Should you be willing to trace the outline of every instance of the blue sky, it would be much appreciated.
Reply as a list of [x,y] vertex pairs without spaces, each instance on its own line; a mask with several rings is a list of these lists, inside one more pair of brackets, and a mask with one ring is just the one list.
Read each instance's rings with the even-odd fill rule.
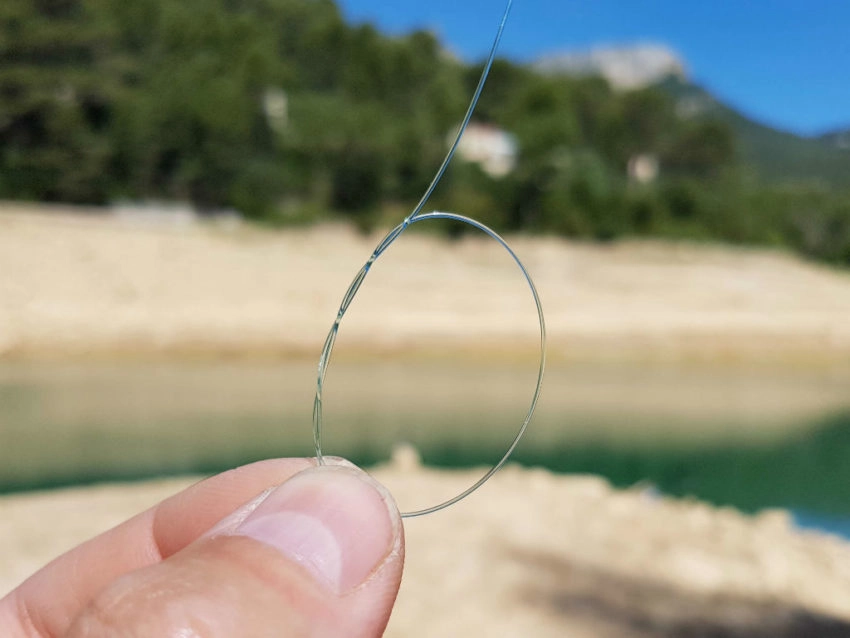
[[[500,54],[519,60],[531,60],[544,53],[588,48],[597,44],[663,43],[678,51],[688,65],[692,78],[747,114],[770,125],[801,134],[815,134],[838,128],[850,128],[850,0],[751,0],[704,2],[685,0],[515,0]],[[421,27],[435,30],[450,49],[469,61],[481,58],[487,52],[504,5],[503,0],[338,0],[345,15],[352,20],[374,22],[385,32],[398,33]]]

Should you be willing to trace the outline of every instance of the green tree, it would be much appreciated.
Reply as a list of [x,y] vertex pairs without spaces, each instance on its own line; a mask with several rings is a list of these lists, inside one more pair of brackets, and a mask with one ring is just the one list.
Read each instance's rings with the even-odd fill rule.
[[663,156],[663,167],[675,173],[687,175],[705,179],[715,177],[724,169],[733,164],[736,158],[736,148],[734,135],[728,124],[714,120],[699,120],[682,127]]
[[264,94],[277,80],[273,41],[254,14],[246,12],[226,12],[221,0],[186,0],[180,3],[160,3],[150,12],[147,41],[140,43],[131,11],[121,16],[131,21],[120,23],[121,43],[130,50],[144,47],[135,53],[140,62],[132,81],[116,102],[117,169],[126,176],[131,194],[188,200],[204,210],[238,205],[247,214],[260,215],[275,202],[275,187],[248,188],[244,182],[262,184],[255,176],[272,172],[263,166],[275,164],[274,138],[263,110]]
[[110,184],[105,175],[111,152],[106,130],[110,118],[109,104],[113,81],[106,63],[109,43],[89,6],[81,0],[5,0],[0,7],[0,175],[0,196],[55,201],[85,202],[104,201]]

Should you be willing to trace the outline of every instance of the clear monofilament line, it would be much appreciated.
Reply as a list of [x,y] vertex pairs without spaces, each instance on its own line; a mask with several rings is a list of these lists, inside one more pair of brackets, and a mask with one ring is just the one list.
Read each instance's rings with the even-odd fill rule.
[[[455,154],[462,138],[469,124],[480,97],[493,64],[495,60],[497,51],[503,35],[512,6],[513,0],[508,0],[477,86],[461,124],[447,154],[429,186],[416,206],[407,218],[410,219],[419,215],[437,187]],[[399,233],[407,227],[404,223]]]
[[495,58],[513,1],[508,0],[495,38],[474,94],[457,134],[444,160],[424,195],[412,212],[380,241],[363,267],[358,271],[344,295],[336,317],[327,337],[319,360],[316,390],[313,413],[313,428],[316,457],[319,464],[324,464],[322,448],[322,406],[325,377],[341,321],[365,279],[373,264],[401,235],[412,224],[428,220],[454,220],[477,228],[499,243],[509,254],[520,269],[531,291],[537,312],[540,332],[540,361],[536,385],[529,408],[514,438],[502,458],[477,482],[453,498],[428,508],[402,513],[402,517],[416,517],[441,510],[463,499],[481,486],[506,462],[524,434],[533,415],[540,395],[545,367],[545,353],[546,335],[544,315],[539,295],[529,273],[519,258],[503,238],[490,228],[471,218],[453,213],[435,211],[426,213],[422,211],[445,172],[455,153],[472,116]]

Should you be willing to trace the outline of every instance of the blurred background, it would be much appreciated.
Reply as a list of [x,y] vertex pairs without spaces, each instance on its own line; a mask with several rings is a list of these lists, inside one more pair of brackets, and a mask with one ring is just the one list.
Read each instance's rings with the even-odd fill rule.
[[[500,2],[379,2],[375,0],[3,0],[0,17],[0,492],[213,472],[272,455],[313,455],[310,419],[318,354],[345,288],[383,233],[410,212],[438,168],[472,94],[502,9]],[[513,459],[524,466],[603,476],[618,487],[696,498],[747,512],[786,508],[797,525],[850,537],[850,87],[846,80],[850,9],[837,2],[643,3],[528,0],[515,5],[497,62],[454,162],[428,206],[472,216],[507,236],[539,285],[550,328],[549,367],[539,412]],[[388,460],[398,443],[411,443],[428,465],[468,469],[498,461],[527,410],[537,372],[537,323],[531,296],[509,255],[468,228],[441,222],[410,229],[377,264],[344,322],[327,381],[325,451],[368,465]],[[400,507],[413,510],[454,494],[438,486]]]

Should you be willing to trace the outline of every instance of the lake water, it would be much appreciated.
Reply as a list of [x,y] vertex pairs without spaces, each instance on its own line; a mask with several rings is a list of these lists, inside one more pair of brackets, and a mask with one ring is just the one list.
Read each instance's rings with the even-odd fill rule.
[[[785,370],[687,365],[586,365],[555,363],[549,367],[539,411],[513,460],[558,471],[600,473],[619,486],[646,484],[675,495],[690,495],[752,511],[766,507],[787,507],[799,512],[801,522],[844,531],[850,514],[850,377],[846,370]],[[7,363],[0,365],[0,490],[7,491],[109,480],[217,471],[270,456],[313,455],[311,415],[316,366],[314,361],[255,363],[149,363],[103,364]],[[353,359],[334,363],[327,377],[325,451],[369,465],[386,460],[397,443],[410,442],[419,449],[426,463],[447,466],[479,466],[497,461],[526,411],[534,379],[533,360],[478,360],[474,364],[437,359],[375,361]],[[432,503],[400,503],[407,510]]]

